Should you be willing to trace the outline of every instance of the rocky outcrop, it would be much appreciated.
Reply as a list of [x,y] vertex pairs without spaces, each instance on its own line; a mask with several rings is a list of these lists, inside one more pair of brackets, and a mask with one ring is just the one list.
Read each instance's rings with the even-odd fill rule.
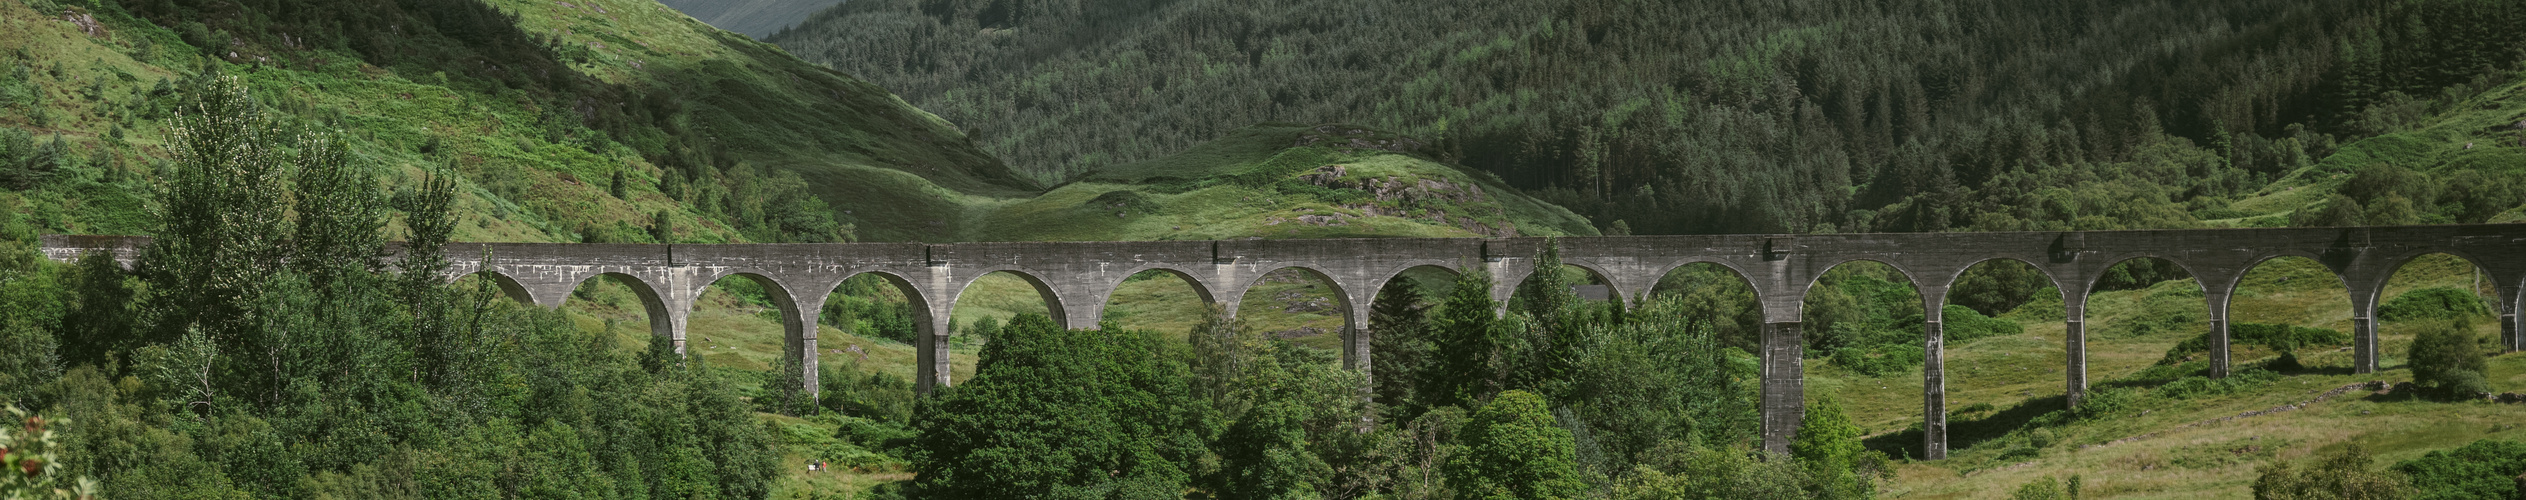
[[[1436,225],[1455,227],[1480,235],[1494,237],[1518,237],[1514,223],[1507,220],[1507,213],[1479,185],[1468,183],[1461,184],[1443,179],[1411,178],[1392,175],[1372,178],[1349,178],[1347,168],[1341,165],[1324,165],[1299,176],[1301,182],[1330,189],[1361,191],[1375,202],[1339,204],[1338,208],[1359,213],[1361,217],[1388,216],[1402,218],[1424,218]],[[1332,215],[1298,217],[1299,221],[1321,226],[1346,224],[1350,214],[1337,213]],[[1495,223],[1482,222],[1485,217],[1499,220]]]

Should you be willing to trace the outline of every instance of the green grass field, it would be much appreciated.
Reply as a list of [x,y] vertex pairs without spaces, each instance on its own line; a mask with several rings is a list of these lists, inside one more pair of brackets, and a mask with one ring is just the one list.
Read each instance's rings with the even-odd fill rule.
[[[2091,498],[2185,498],[2246,496],[2256,465],[2278,459],[2295,459],[2327,447],[2357,442],[2388,463],[2490,437],[2517,438],[2526,434],[2494,425],[2516,421],[2520,407],[2485,403],[2449,403],[2371,396],[2363,389],[2300,410],[2191,427],[2184,425],[2305,401],[2340,386],[2371,381],[2409,381],[2402,355],[2412,339],[2406,324],[2388,321],[2379,329],[2382,373],[2350,374],[2351,354],[2347,345],[2300,353],[2307,370],[2288,373],[2272,385],[2229,395],[2150,404],[2146,410],[2034,432],[2053,444],[2032,447],[2006,434],[2032,416],[2060,408],[2065,385],[2061,322],[2027,311],[2003,316],[2021,323],[2026,333],[1951,345],[1946,349],[1952,454],[1947,460],[1905,463],[1889,493],[1898,498],[1995,498],[2041,476],[2082,475]],[[2142,290],[2102,292],[2090,297],[2088,358],[2091,387],[2105,387],[2148,368],[2176,343],[2207,331],[2201,294],[2191,280],[2177,280]],[[2247,274],[2231,304],[2233,320],[2349,330],[2349,303],[2342,285],[2318,264],[2301,258],[2267,261]],[[1856,375],[1821,360],[1809,360],[1809,397],[1840,397],[1876,441],[1916,449],[1922,405],[1920,371],[1874,378]],[[2420,287],[2475,287],[2470,266],[2452,257],[2434,254],[2414,261],[2394,275],[2384,300]],[[2489,377],[2498,391],[2526,390],[2526,355],[2495,356]],[[2277,353],[2240,346],[2232,358],[2239,368],[2266,360]],[[2496,322],[2476,321],[2477,334],[2497,336]],[[2146,434],[2138,441],[2101,445]],[[2059,307],[2039,300],[2028,307]]]

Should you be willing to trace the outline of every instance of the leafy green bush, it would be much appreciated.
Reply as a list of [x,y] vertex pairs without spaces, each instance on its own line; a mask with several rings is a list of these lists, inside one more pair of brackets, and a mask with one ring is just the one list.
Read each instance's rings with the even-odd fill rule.
[[90,500],[95,498],[100,489],[99,482],[85,476],[65,477],[67,470],[56,433],[51,427],[66,424],[64,420],[48,420],[12,405],[6,407],[7,420],[0,427],[0,497],[14,500],[71,499]]
[[2044,476],[2021,486],[2010,495],[2010,500],[2062,500],[2070,497],[2065,495],[2058,480],[2050,476]]
[[2526,442],[2484,439],[2451,451],[2441,450],[2432,451],[2422,457],[2398,463],[2391,469],[2409,476],[2418,498],[2426,500],[2485,499],[2503,499],[2526,498],[2526,491],[2521,491],[2518,477],[2526,473]]
[[2090,390],[2071,411],[2073,418],[2090,419],[2121,413],[2131,408],[2138,395],[2135,390],[2119,387],[2104,387]]
[[1761,452],[1741,449],[1696,447],[1669,440],[1649,453],[1628,478],[1615,485],[1613,497],[1620,500],[1645,500],[1725,498],[1806,498],[1813,479],[1797,460],[1776,456],[1766,457]]
[[[1983,338],[2022,334],[2024,329],[2016,322],[1987,316],[1971,308],[1953,304],[1942,307],[1943,339],[1947,345],[1959,345]],[[1926,320],[1921,314],[1911,314],[1897,320],[1907,326],[1911,331],[1918,332],[1921,324]]]
[[1162,355],[1155,334],[1067,330],[1038,313],[1018,314],[980,354],[980,370],[972,380],[933,396],[934,403],[919,405],[912,422],[919,434],[912,453],[921,472],[915,484],[923,493],[944,498],[1083,498],[1101,491],[1120,497],[1124,492],[1173,491],[1179,497],[1189,481],[1193,460],[1205,454],[1199,434],[1209,407],[1191,393],[1184,366],[1175,357]]
[[826,408],[841,414],[900,425],[908,421],[913,413],[916,397],[910,382],[889,372],[861,370],[858,359],[850,357],[837,357],[839,362],[827,366],[819,379],[821,384],[820,403]]
[[2434,391],[2443,396],[2460,398],[2491,391],[2483,376],[2488,364],[2477,337],[2467,323],[2460,321],[2435,320],[2416,325],[2415,339],[2409,348],[2407,359],[2412,370],[2414,383],[2424,389]]
[[1832,358],[1834,364],[1870,377],[1880,377],[1903,373],[1925,362],[1925,349],[1916,345],[1882,345],[1867,349],[1847,347],[1836,350]]
[[1875,494],[1876,481],[1892,473],[1883,454],[1865,448],[1860,440],[1863,431],[1849,419],[1840,402],[1832,399],[1824,399],[1808,405],[1800,423],[1799,431],[1790,444],[1790,454],[1804,465],[1816,484],[1809,489],[1820,498],[1869,498]]
[[2411,494],[2403,476],[2369,469],[2373,460],[2361,446],[2353,444],[2311,459],[2302,464],[2276,461],[2261,466],[2252,487],[2257,500],[2308,499],[2373,500],[2403,499]]
[[2490,314],[2481,299],[2473,293],[2462,289],[2443,287],[2433,287],[2409,291],[2394,298],[2379,307],[2378,314],[2381,319],[2388,321],[2426,320],[2431,319],[2457,319],[2483,316]]
[[1460,441],[1463,451],[1449,460],[1445,468],[1446,477],[1462,498],[1491,499],[1547,499],[1576,497],[1585,487],[1578,476],[1571,433],[1556,422],[1541,396],[1521,390],[1512,390],[1501,393],[1478,411],[1464,429]]
[[2215,379],[2198,376],[2190,376],[2162,385],[2156,389],[2156,395],[2167,399],[2180,400],[2223,395],[2261,387],[2276,381],[2282,376],[2274,372],[2257,367],[2250,367],[2233,372],[2229,377]]
[[[2345,345],[2351,341],[2348,334],[2337,330],[2303,327],[2288,325],[2253,323],[2233,323],[2229,328],[2231,346],[2260,346],[2276,352],[2291,353],[2302,347]],[[2186,357],[2209,352],[2211,333],[2206,333],[2187,339],[2171,349],[2158,361],[2158,365],[2174,365],[2182,363]]]

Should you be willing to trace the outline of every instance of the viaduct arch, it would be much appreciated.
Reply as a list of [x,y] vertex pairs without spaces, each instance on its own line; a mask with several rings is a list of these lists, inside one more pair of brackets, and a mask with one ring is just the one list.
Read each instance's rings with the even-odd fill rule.
[[[2454,255],[2478,265],[2495,283],[2504,351],[2526,349],[2519,322],[2520,288],[2526,286],[2526,224],[1983,233],[1651,236],[1559,238],[1562,261],[1596,272],[1620,298],[1645,294],[1670,270],[1703,261],[1732,269],[1753,287],[1765,319],[1760,346],[1762,431],[1767,448],[1785,449],[1803,415],[1801,308],[1808,290],[1824,272],[1841,263],[1865,259],[1890,264],[1914,280],[1925,307],[1924,437],[1928,458],[1943,458],[1946,451],[1941,316],[1948,289],[1968,266],[2008,258],[2031,264],[2064,291],[2067,395],[2074,406],[2086,392],[2084,304],[2108,267],[2141,256],[2167,260],[2193,274],[2202,288],[2210,311],[2212,373],[2224,377],[2229,371],[2227,304],[2242,274],[2264,260],[2284,256],[2310,257],[2340,277],[2353,297],[2356,372],[2377,371],[2375,308],[2386,281],[2405,261],[2434,252]],[[983,274],[1008,270],[1026,276],[1044,294],[1060,325],[1094,329],[1110,296],[1125,278],[1144,270],[1163,269],[1185,278],[1202,296],[1233,314],[1244,291],[1266,272],[1295,266],[1317,272],[1339,292],[1346,310],[1344,366],[1365,371],[1371,363],[1365,310],[1384,284],[1412,267],[1433,266],[1463,273],[1476,264],[1495,277],[1492,295],[1503,300],[1533,269],[1545,239],[1368,239],[920,244],[916,243],[672,245],[453,243],[444,248],[454,265],[449,278],[488,273],[512,298],[556,308],[580,282],[606,274],[632,281],[651,313],[653,331],[683,348],[685,323],[694,301],[711,282],[739,275],[765,284],[783,315],[789,354],[798,358],[810,391],[817,387],[815,327],[827,291],[857,273],[877,273],[910,292],[915,308],[926,311],[919,324],[916,387],[923,393],[948,384],[947,315],[960,291]],[[42,251],[57,261],[96,251],[112,252],[128,265],[149,240],[145,237],[46,235]]]

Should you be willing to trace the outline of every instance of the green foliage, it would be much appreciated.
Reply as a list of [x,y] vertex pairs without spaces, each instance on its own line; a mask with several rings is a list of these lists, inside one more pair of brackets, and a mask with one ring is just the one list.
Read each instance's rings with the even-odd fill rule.
[[2406,480],[2401,476],[2371,469],[2372,459],[2363,448],[2354,444],[2325,452],[2302,463],[2274,461],[2258,467],[2258,476],[2252,486],[2256,500],[2303,500],[2326,499],[2355,500],[2388,500],[2405,498],[2410,495]]
[[[2348,345],[2351,340],[2347,333],[2335,330],[2287,325],[2255,323],[2232,323],[2228,329],[2231,347],[2258,346],[2280,353],[2292,353],[2302,348]],[[2170,349],[2156,364],[2160,366],[2174,366],[2188,361],[2192,356],[2209,352],[2212,340],[2210,331],[2187,339]]]
[[1883,454],[1865,449],[1860,440],[1863,431],[1848,418],[1838,401],[1826,399],[1810,403],[1800,423],[1797,434],[1790,444],[1790,454],[1801,462],[1815,482],[1809,492],[1821,498],[1872,498],[1879,476],[1893,473]]
[[2045,476],[2023,485],[2009,495],[2011,500],[2063,500],[2069,498],[2064,492],[2058,480],[2050,476]]
[[0,498],[32,500],[43,499],[78,500],[93,500],[101,490],[98,482],[86,476],[68,476],[58,432],[52,428],[68,426],[69,421],[33,415],[14,405],[6,405],[7,425],[0,425]]
[[2003,319],[1993,318],[1967,306],[1950,304],[1942,308],[1942,331],[1944,340],[1950,345],[1960,345],[1984,338],[2023,334],[2023,328],[2017,322]]
[[[914,411],[916,398],[911,382],[885,371],[863,371],[858,359],[850,357],[834,357],[819,378],[822,385],[819,402],[827,409],[846,415],[899,425],[907,424]],[[873,444],[868,442],[859,442],[863,445]]]
[[39,143],[26,130],[11,128],[0,128],[0,187],[22,191],[43,187],[46,182],[70,165],[76,164],[77,159],[60,136],[56,135],[49,141]]
[[1672,300],[1678,305],[1680,316],[1700,328],[1707,328],[1725,345],[1749,352],[1758,350],[1763,321],[1762,313],[1751,286],[1735,272],[1715,264],[1700,263],[1688,265],[1660,279],[1657,298]]
[[1802,318],[1809,351],[1827,355],[1845,347],[1869,347],[1893,344],[1920,344],[1921,299],[1907,278],[1890,266],[1868,261],[1858,261],[1837,266],[1820,277],[1805,299]]
[[[2187,201],[2240,196],[2317,162],[2347,139],[2412,128],[2484,87],[2476,78],[2509,78],[2526,50],[2496,41],[2526,25],[2526,11],[2508,3],[2455,0],[2401,2],[2236,0],[2170,5],[2083,1],[2061,6],[1973,0],[1850,10],[1835,2],[1791,2],[1776,9],[1698,10],[1687,4],[1641,2],[1586,5],[1529,0],[1456,4],[1305,1],[1256,6],[1221,0],[1162,0],[1090,4],[994,0],[851,1],[768,39],[812,61],[869,78],[953,122],[973,126],[976,143],[1040,179],[1064,179],[1100,165],[1151,161],[1269,118],[1319,123],[1350,121],[1428,139],[1431,149],[1598,221],[1620,221],[1639,234],[2090,229],[2189,226],[2218,213]],[[2411,212],[2427,221],[2439,205],[2409,197]],[[2018,69],[2046,65],[2075,69],[2030,73]],[[2269,68],[2240,77],[2230,68]]]
[[2379,306],[2378,318],[2388,321],[2430,320],[2465,320],[2489,315],[2489,310],[2482,299],[2473,292],[2461,289],[2444,287],[2432,287],[2409,291],[2399,295]]
[[1337,471],[1333,462],[1361,454],[1361,447],[1376,446],[1377,436],[1362,436],[1359,419],[1373,412],[1358,399],[1367,383],[1356,373],[1340,369],[1330,352],[1297,346],[1250,329],[1243,321],[1227,318],[1216,309],[1189,334],[1194,391],[1207,399],[1226,425],[1210,446],[1217,459],[1217,469],[1199,478],[1200,484],[1218,498],[1317,498],[1377,481],[1372,470],[1383,468],[1363,462]]
[[[2048,277],[2028,263],[2011,259],[2000,259],[1978,264],[1966,270],[1949,289],[1948,303],[1970,309],[1983,316],[1999,316],[2017,309],[2031,300],[2038,301],[2048,298],[2058,299],[2059,294]],[[1946,317],[1951,323],[1948,329],[1951,340],[1955,334],[1955,314],[1947,312]]]
[[905,293],[881,276],[865,273],[848,278],[826,302],[819,320],[857,335],[909,344],[913,343],[917,324],[914,312]]
[[1436,347],[1427,315],[1432,305],[1425,303],[1419,288],[1408,279],[1394,279],[1383,286],[1372,301],[1368,321],[1373,359],[1371,368],[1372,398],[1380,404],[1382,420],[1394,422],[1410,422],[1428,410],[1434,395],[1422,394],[1422,388],[1434,386],[1435,381],[1422,378],[1435,375]]
[[1528,327],[1517,335],[1516,355],[1511,361],[1511,386],[1535,391],[1550,399],[1570,401],[1570,395],[1564,382],[1573,376],[1574,365],[1595,340],[1589,337],[1595,331],[1586,327],[1590,323],[1604,323],[1580,310],[1579,298],[1572,292],[1573,275],[1560,259],[1557,241],[1548,238],[1534,259],[1534,271],[1518,284],[1509,305],[1513,312],[1529,322]]
[[1153,334],[1064,330],[1040,314],[1017,315],[983,350],[980,371],[973,380],[944,391],[916,410],[912,425],[921,434],[913,446],[919,475],[914,483],[922,495],[946,498],[1148,498],[1154,495],[1176,496],[1190,480],[1192,461],[1202,453],[1200,434],[1208,406],[1191,391],[1188,371],[1176,357],[1163,354]]
[[2162,385],[2156,388],[2153,394],[2159,397],[2172,400],[2181,400],[2230,394],[2263,388],[2280,379],[2280,374],[2257,367],[2250,367],[2235,371],[2230,376],[2216,379],[2199,376],[2187,376]]
[[1447,461],[1446,477],[1462,498],[1497,499],[1555,499],[1576,497],[1584,488],[1574,462],[1574,451],[1570,433],[1556,422],[1541,396],[1520,389],[1501,393],[1475,413],[1462,432],[1461,441],[1465,449]]
[[67,324],[62,321],[75,313],[73,308],[81,303],[65,301],[64,287],[60,284],[62,269],[58,266],[46,265],[39,254],[13,244],[0,244],[0,304],[8,307],[0,307],[0,405],[16,406],[34,404],[38,383],[60,376],[61,361],[56,354],[58,340],[53,330]]
[[2484,499],[2509,499],[2521,496],[2521,486],[2516,478],[2526,474],[2526,442],[2483,439],[2453,450],[2434,450],[2420,457],[2395,464],[2391,469],[2409,477],[2417,499],[2428,500]]
[[2489,365],[2477,336],[2467,322],[2442,320],[2414,325],[2414,339],[2409,347],[2407,358],[2416,385],[2449,398],[2461,399],[2470,398],[2477,394],[2491,392],[2484,376]]
[[1431,384],[1423,393],[1430,406],[1473,406],[1502,390],[1507,382],[1507,370],[1514,354],[1515,332],[1495,315],[1499,304],[1490,298],[1491,278],[1485,271],[1470,271],[1461,275],[1430,319],[1436,362],[1430,365],[1436,372],[1422,378]]
[[[141,256],[136,280],[105,258],[90,257],[76,267],[50,266],[38,274],[68,279],[8,279],[7,285],[40,285],[57,309],[23,296],[0,294],[0,312],[53,314],[61,322],[36,326],[69,348],[71,368],[8,384],[29,389],[50,412],[80,422],[64,438],[63,473],[96,476],[109,496],[136,498],[423,498],[540,496],[761,497],[777,471],[778,444],[722,376],[694,362],[678,367],[669,348],[644,368],[616,349],[613,333],[582,332],[558,313],[506,301],[486,279],[466,291],[443,286],[447,183],[431,183],[401,199],[415,243],[393,275],[382,258],[384,197],[365,166],[323,139],[293,134],[264,120],[235,80],[208,76],[187,84],[194,93],[175,149],[182,161],[158,204],[168,209],[157,245]],[[49,358],[57,353],[45,346],[26,353]]]
[[1631,475],[1614,487],[1613,498],[1624,500],[1707,499],[1719,498],[1764,499],[1809,498],[1813,480],[1804,464],[1785,456],[1761,456],[1760,452],[1736,448],[1695,447],[1676,442],[1669,442],[1655,449]]
[[1686,307],[1666,299],[1649,303],[1635,316],[1641,319],[1617,325],[1589,326],[1591,343],[1584,346],[1569,375],[1569,404],[1603,452],[1609,474],[1627,473],[1663,443],[1673,441],[1702,446],[1723,447],[1749,439],[1756,433],[1759,421],[1754,409],[1752,381],[1758,379],[1750,364],[1738,361],[1751,356],[1722,344],[1704,328],[1697,328],[1676,311]]
[[1920,345],[1894,344],[1877,346],[1871,349],[1848,347],[1836,349],[1830,359],[1834,365],[1870,377],[1881,377],[1902,374],[1921,365],[1926,360],[1926,349]]

